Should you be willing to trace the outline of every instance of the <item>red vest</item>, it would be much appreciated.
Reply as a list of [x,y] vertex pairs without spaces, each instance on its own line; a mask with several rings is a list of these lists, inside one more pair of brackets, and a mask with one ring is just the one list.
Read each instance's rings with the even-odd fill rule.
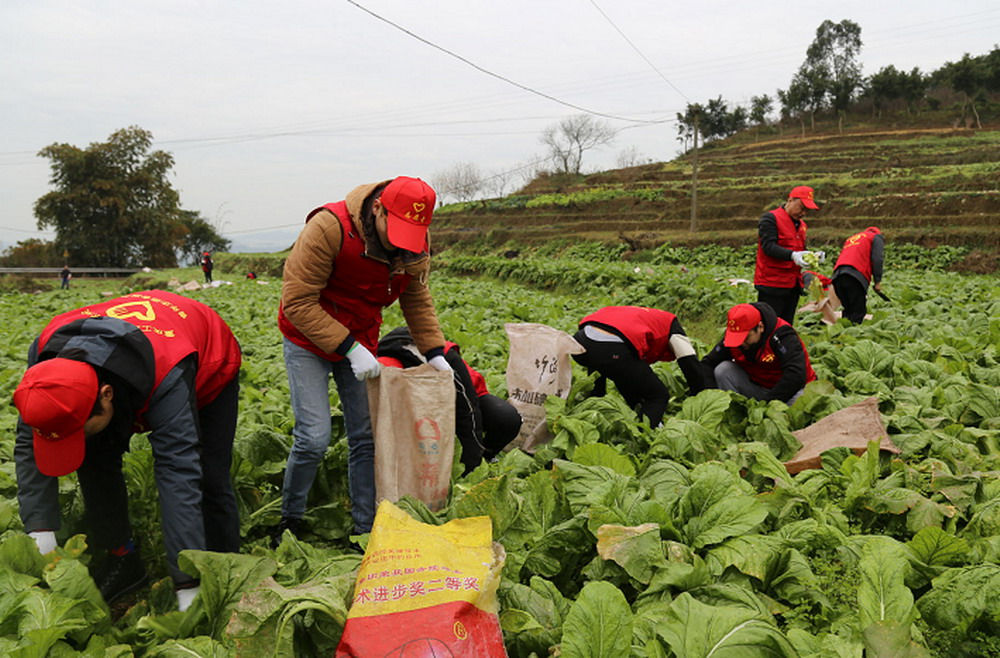
[[591,323],[612,327],[628,340],[636,350],[640,359],[648,363],[654,363],[658,361],[673,361],[676,357],[669,345],[671,328],[676,316],[668,312],[657,309],[633,306],[609,306],[598,310],[582,319],[580,325]]
[[[340,220],[342,232],[342,244],[325,287],[320,294],[319,303],[326,313],[348,329],[351,336],[374,354],[377,348],[379,330],[382,322],[382,309],[392,304],[409,284],[412,277],[406,274],[391,275],[389,264],[364,256],[365,248],[364,242],[351,221],[345,201],[327,204],[309,214],[306,221],[324,207]],[[340,355],[327,353],[315,345],[286,318],[283,308],[279,308],[279,328],[284,336],[297,345],[331,361],[342,360]]]
[[[751,381],[766,388],[771,388],[780,380],[783,371],[779,359],[773,350],[771,338],[779,327],[790,326],[788,322],[778,317],[776,326],[769,336],[762,337],[763,344],[757,351],[752,360],[738,347],[729,348],[733,358],[747,373]],[[806,383],[813,381],[817,378],[815,373],[811,366],[811,362],[807,351],[803,342],[802,346],[806,361]]]
[[[67,312],[53,318],[40,335],[38,346],[39,354],[57,329],[80,319],[99,317],[112,317],[133,324],[141,330],[152,346],[155,360],[154,392],[165,376],[183,359],[193,353],[199,355],[195,385],[198,408],[209,404],[237,374],[241,363],[240,348],[229,327],[211,308],[188,298],[164,291],[144,291]],[[145,406],[137,417],[137,423],[143,427]]]
[[863,274],[870,283],[872,276],[871,251],[873,238],[880,233],[879,228],[871,227],[862,232],[853,235],[846,240],[843,248],[836,262],[834,269],[843,265],[847,265],[853,267]]
[[[759,239],[758,244],[754,281],[754,285],[759,285],[782,288],[792,288],[802,284],[801,268],[790,260],[779,260],[767,255],[763,250]],[[805,250],[807,224],[802,219],[797,230],[793,221],[782,206],[771,211],[775,218],[778,235],[777,244],[782,247],[796,251]]]

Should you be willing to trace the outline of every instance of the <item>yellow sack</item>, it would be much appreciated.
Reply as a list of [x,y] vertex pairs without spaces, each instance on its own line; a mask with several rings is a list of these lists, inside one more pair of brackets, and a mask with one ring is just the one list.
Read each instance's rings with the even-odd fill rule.
[[479,658],[506,658],[499,621],[496,592],[505,558],[503,546],[492,542],[492,523],[487,516],[457,519],[440,526],[428,525],[415,520],[390,502],[383,500],[379,505],[368,545],[357,577],[352,604],[335,658],[358,658],[419,655]]

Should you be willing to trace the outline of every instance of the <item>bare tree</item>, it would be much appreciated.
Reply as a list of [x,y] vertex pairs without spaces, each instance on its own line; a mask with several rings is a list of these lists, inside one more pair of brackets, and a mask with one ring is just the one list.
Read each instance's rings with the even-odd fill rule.
[[627,168],[647,163],[650,161],[640,153],[637,146],[633,145],[619,152],[616,161],[617,168]]
[[493,197],[502,197],[506,195],[507,189],[516,174],[515,170],[500,170],[491,173],[483,181],[485,190]]
[[537,155],[532,157],[527,161],[517,165],[510,170],[513,175],[519,182],[521,187],[525,187],[541,174],[545,169],[545,165],[549,162],[550,158]]
[[590,115],[581,114],[564,119],[557,124],[547,127],[540,140],[549,150],[549,154],[560,173],[580,174],[583,153],[593,148],[612,143],[616,133],[608,122],[595,119]]
[[458,162],[449,169],[434,174],[431,178],[437,195],[441,198],[451,198],[459,202],[469,202],[481,194],[484,188],[484,178],[476,164],[469,162]]

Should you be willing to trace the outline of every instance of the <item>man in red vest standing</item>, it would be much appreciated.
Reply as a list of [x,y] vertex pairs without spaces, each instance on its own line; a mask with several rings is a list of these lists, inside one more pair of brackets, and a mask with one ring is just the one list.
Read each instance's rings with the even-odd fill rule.
[[380,375],[380,364],[375,358],[383,309],[398,300],[415,345],[431,366],[443,371],[453,371],[443,355],[445,344],[427,282],[430,262],[428,231],[436,201],[434,190],[421,179],[401,176],[394,179],[358,186],[342,201],[312,210],[285,264],[278,324],[284,338],[284,354],[295,421],[292,445],[283,482],[282,519],[272,542],[278,544],[285,529],[297,535],[301,532],[308,495],[331,439],[329,380],[332,375],[338,391],[348,443],[348,486],[355,534],[370,532],[375,513],[374,445],[365,380]]
[[89,545],[108,552],[94,570],[94,579],[107,603],[146,584],[147,577],[129,521],[126,484],[121,460],[135,431],[149,431],[168,567],[176,588],[179,609],[186,610],[198,592],[198,580],[178,569],[178,552],[187,549],[239,552],[240,524],[230,468],[237,416],[241,355],[239,345],[225,322],[210,308],[194,300],[163,291],[145,291],[77,309],[54,317],[29,349],[28,368],[12,398],[20,414],[14,451],[20,514],[25,528],[44,554],[56,548],[56,531],[60,529],[59,477],[76,471],[83,500]]
[[820,261],[825,257],[824,252],[806,252],[806,237],[807,225],[804,218],[809,210],[818,210],[812,187],[799,186],[792,189],[785,204],[766,213],[760,218],[758,228],[758,245],[754,281],[758,294],[758,302],[768,303],[779,317],[792,324],[803,286],[802,270],[808,266],[804,257],[808,254],[815,254]]
[[881,283],[884,259],[884,239],[879,228],[872,226],[846,239],[835,265],[833,277],[834,289],[843,306],[843,316],[855,324],[860,324],[864,319],[867,312],[867,294],[870,283],[876,291],[881,292]]
[[800,396],[806,384],[816,379],[806,348],[794,328],[786,321],[777,317],[773,309],[765,303],[751,303],[732,306],[727,315],[727,327],[724,337],[701,361],[707,370],[711,387],[733,391],[750,398],[761,400],[781,400],[790,405]]

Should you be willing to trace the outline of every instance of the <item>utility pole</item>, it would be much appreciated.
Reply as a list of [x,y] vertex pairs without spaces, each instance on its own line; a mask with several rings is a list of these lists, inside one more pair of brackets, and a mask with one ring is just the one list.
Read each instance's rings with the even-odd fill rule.
[[697,202],[698,155],[699,124],[700,116],[700,108],[694,112],[694,129],[693,133],[694,137],[694,145],[692,153],[692,172],[690,230],[693,233],[698,231]]

